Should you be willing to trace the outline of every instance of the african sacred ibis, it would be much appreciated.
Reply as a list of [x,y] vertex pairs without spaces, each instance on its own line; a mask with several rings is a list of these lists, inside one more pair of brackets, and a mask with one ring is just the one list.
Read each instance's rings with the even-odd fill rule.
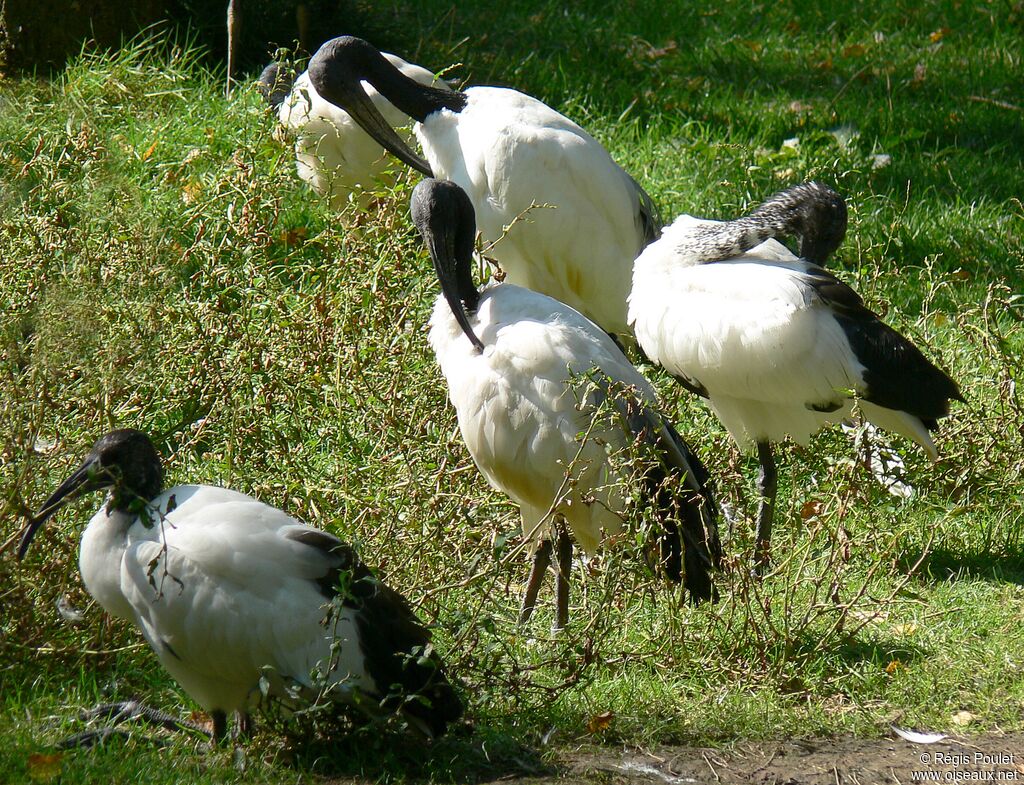
[[[304,72],[289,86],[279,64],[268,65],[257,84],[267,100],[277,111],[280,124],[295,134],[296,167],[298,176],[319,194],[329,196],[331,207],[339,211],[352,199],[361,210],[369,205],[369,193],[379,186],[393,186],[393,161],[389,160],[385,150],[358,125],[347,112],[322,98],[312,84],[308,72]],[[405,61],[393,54],[382,52],[382,56],[406,77],[418,83],[447,90],[449,86],[425,68]],[[375,108],[390,126],[403,127],[410,123],[410,118],[394,107],[370,85],[363,85],[366,95]]]
[[461,714],[461,703],[446,678],[441,660],[431,649],[430,636],[403,597],[376,578],[347,544],[243,493],[213,486],[179,485],[163,491],[163,467],[151,440],[139,430],[115,430],[100,438],[79,467],[50,497],[26,529],[18,554],[22,558],[39,527],[68,501],[87,492],[110,488],[106,503],[91,519],[81,538],[79,565],[86,588],[108,613],[135,623],[167,671],[195,701],[212,714],[214,740],[222,739],[229,711],[248,726],[248,713],[261,696],[261,675],[269,679],[272,693],[288,700],[323,686],[310,678],[315,667],[324,675],[328,698],[372,713],[400,711],[414,729],[436,736]]
[[[948,412],[950,399],[962,400],[956,384],[904,337],[883,323],[851,288],[820,266],[842,240],[846,226],[846,203],[830,187],[809,182],[780,192],[744,218],[721,222],[681,216],[636,259],[628,313],[638,343],[649,358],[665,367],[688,389],[704,396],[742,449],[756,448],[761,467],[756,562],[761,570],[767,564],[776,491],[776,470],[770,444],[788,435],[802,445],[824,425],[849,417],[855,401],[870,422],[914,440],[935,459],[937,452],[929,433]],[[799,234],[801,259],[771,237]]]
[[[609,332],[627,335],[626,302],[631,283],[632,261],[647,243],[656,238],[661,228],[651,199],[594,138],[570,120],[538,100],[511,89],[473,86],[462,92],[442,91],[407,78],[365,40],[342,36],[324,44],[309,62],[309,79],[323,98],[345,109],[360,126],[397,157],[425,175],[452,180],[466,191],[475,208],[478,226],[489,255],[500,265],[510,282],[548,295],[578,310]],[[363,85],[367,83],[417,123],[414,129],[427,160],[414,155],[371,102]]]
[[[603,535],[619,532],[629,511],[623,466],[609,462],[609,454],[643,440],[658,457],[657,466],[646,469],[645,487],[662,513],[662,557],[668,577],[683,581],[693,601],[713,598],[710,572],[722,558],[715,520],[717,514],[706,470],[672,426],[657,413],[655,391],[605,332],[578,312],[548,296],[507,282],[476,289],[471,272],[475,227],[473,206],[465,192],[452,182],[427,179],[417,186],[412,196],[411,213],[432,258],[442,290],[431,317],[429,339],[447,383],[462,435],[473,459],[490,484],[520,505],[523,535],[537,549],[521,612],[522,622],[529,618],[552,551],[551,535],[557,538],[556,626],[564,627],[568,616],[568,586],[572,541],[555,519],[565,521],[579,546],[593,553]],[[599,406],[609,398],[618,421],[600,420]]]

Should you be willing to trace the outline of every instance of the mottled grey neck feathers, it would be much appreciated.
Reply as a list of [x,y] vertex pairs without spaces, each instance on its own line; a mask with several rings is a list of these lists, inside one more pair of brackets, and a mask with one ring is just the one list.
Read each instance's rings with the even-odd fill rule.
[[831,188],[816,182],[808,182],[777,193],[747,215],[734,220],[702,226],[692,232],[693,242],[682,249],[687,255],[696,256],[701,263],[711,263],[737,257],[769,239],[793,235],[799,239],[799,256],[821,266],[844,239],[847,223],[847,211],[844,199]]

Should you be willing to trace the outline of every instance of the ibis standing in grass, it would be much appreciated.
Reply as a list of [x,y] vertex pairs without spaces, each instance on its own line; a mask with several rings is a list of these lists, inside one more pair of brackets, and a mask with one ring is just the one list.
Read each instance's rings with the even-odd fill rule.
[[[660,227],[650,198],[589,133],[540,101],[512,89],[474,86],[458,93],[428,86],[406,76],[365,40],[342,36],[324,44],[310,61],[308,74],[319,95],[340,107],[385,148],[424,175],[451,180],[463,188],[475,206],[477,223],[488,253],[501,267],[509,282],[549,295],[581,312],[608,332],[627,335],[626,300],[631,284],[632,262],[645,245],[657,237]],[[418,123],[414,129],[427,160],[413,153],[368,98],[366,84]]]
[[[661,514],[661,555],[668,577],[683,581],[693,601],[713,598],[711,572],[721,559],[714,502],[706,470],[671,425],[655,411],[655,391],[605,332],[578,312],[548,296],[506,282],[478,290],[470,275],[476,228],[473,207],[465,192],[452,182],[427,179],[415,187],[411,213],[432,258],[442,290],[431,317],[429,339],[445,377],[464,440],[476,464],[493,487],[508,494],[520,506],[523,534],[537,549],[521,612],[523,622],[529,618],[554,545],[557,554],[556,627],[566,625],[572,541],[560,522],[566,523],[578,545],[593,553],[604,535],[618,533],[629,510],[624,464],[613,465],[608,455],[628,450],[634,443],[646,445],[654,460],[643,470],[642,484]],[[603,403],[613,416],[603,420],[598,416]]]
[[[322,688],[327,700],[350,704],[372,715],[401,712],[413,728],[433,737],[461,715],[461,705],[430,642],[430,636],[403,597],[376,578],[347,544],[243,493],[204,485],[180,485],[164,490],[161,461],[150,439],[139,430],[115,430],[99,439],[79,468],[54,492],[31,521],[19,549],[22,558],[39,527],[69,500],[93,490],[110,489],[105,505],[92,517],[81,538],[79,565],[86,588],[108,613],[135,623],[169,674],[212,716],[214,740],[224,737],[227,715],[234,712],[247,727],[249,711],[261,698],[260,677],[269,680],[271,694],[283,699],[312,698]],[[322,673],[322,685],[310,677],[315,667]]]
[[[906,338],[883,323],[852,289],[820,266],[846,235],[846,204],[834,190],[815,182],[784,190],[741,219],[722,222],[681,216],[636,260],[628,312],[638,343],[648,357],[671,372],[685,387],[705,397],[741,448],[756,448],[760,464],[756,562],[761,571],[767,564],[777,485],[776,467],[770,444],[788,435],[802,445],[823,426],[850,416],[855,404],[870,422],[918,442],[934,459],[938,454],[929,432],[949,410],[950,399],[961,400],[957,385]],[[781,235],[799,236],[800,259],[773,238]]]
[[[308,72],[303,72],[291,85],[276,62],[265,69],[259,79],[260,90],[277,111],[279,122],[295,135],[296,168],[299,177],[319,194],[329,197],[332,208],[341,211],[351,200],[359,209],[367,209],[371,194],[377,188],[393,185],[394,161],[379,144],[358,125],[346,111],[323,99],[312,84]],[[419,84],[448,90],[447,84],[435,78],[433,73],[417,65],[408,63],[395,55],[382,52],[382,57],[405,77]],[[397,109],[370,85],[364,85],[366,95],[376,110],[390,126],[403,127],[410,123],[410,118]]]

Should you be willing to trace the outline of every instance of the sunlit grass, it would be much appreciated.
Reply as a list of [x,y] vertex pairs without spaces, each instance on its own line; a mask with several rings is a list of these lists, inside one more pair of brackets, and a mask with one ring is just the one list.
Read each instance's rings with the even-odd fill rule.
[[[146,41],[113,56],[83,56],[57,82],[6,82],[0,107],[0,543],[8,540],[100,432],[116,425],[145,428],[166,455],[170,480],[229,485],[348,538],[437,628],[436,643],[463,684],[471,729],[410,761],[385,742],[360,738],[309,748],[261,735],[250,749],[246,775],[228,753],[204,757],[182,740],[166,755],[140,741],[60,759],[67,781],[139,779],[295,781],[296,771],[455,780],[542,767],[551,748],[581,739],[637,744],[839,733],[877,735],[891,723],[948,729],[954,712],[971,712],[970,730],[1019,728],[1024,704],[1024,593],[1021,369],[1024,263],[1020,113],[1008,108],[1020,55],[1008,38],[1020,27],[1019,11],[943,5],[845,6],[829,18],[813,4],[668,13],[662,4],[505,4],[455,12],[424,2],[416,28],[404,6],[378,10],[384,45],[437,68],[460,60],[470,81],[511,83],[548,101],[591,129],[672,215],[685,210],[712,217],[732,216],[789,183],[813,177],[835,184],[849,199],[852,226],[834,264],[840,276],[959,380],[967,399],[942,426],[937,465],[901,442],[914,499],[891,497],[870,477],[839,430],[820,434],[809,449],[782,449],[776,572],[760,587],[748,578],[756,462],[737,453],[717,420],[656,369],[646,368],[680,429],[708,463],[737,521],[722,524],[730,561],[719,605],[690,610],[644,567],[640,545],[631,538],[581,568],[570,630],[551,636],[548,601],[527,630],[514,624],[526,560],[515,550],[518,512],[482,480],[465,451],[423,328],[437,288],[407,217],[408,183],[402,183],[350,230],[295,180],[290,152],[273,139],[273,121],[252,91],[229,101],[189,45]],[[49,525],[22,566],[1,555],[0,772],[23,781],[32,755],[79,728],[74,712],[101,700],[137,695],[184,714],[192,707],[129,627],[106,619],[80,586],[75,561],[78,531],[95,507],[82,501]],[[54,607],[61,596],[86,614],[80,625],[66,624]]]

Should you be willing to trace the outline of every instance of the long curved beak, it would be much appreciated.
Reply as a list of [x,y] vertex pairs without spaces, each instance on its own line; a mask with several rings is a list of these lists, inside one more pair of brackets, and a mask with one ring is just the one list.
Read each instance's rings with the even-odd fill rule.
[[342,66],[333,62],[329,54],[318,52],[310,62],[308,69],[310,79],[317,92],[325,99],[347,112],[363,130],[389,152],[411,167],[428,177],[434,177],[427,161],[414,153],[375,107],[363,88],[361,81],[342,71]]
[[482,353],[485,346],[472,329],[460,292],[459,274],[456,269],[454,239],[450,233],[446,232],[439,238],[435,232],[425,233],[425,240],[444,296],[450,307],[457,322],[476,349]]
[[479,299],[479,293],[473,282],[471,270],[473,247],[476,230],[475,211],[467,194],[453,182],[427,179],[417,185],[413,192],[410,205],[412,217],[428,249],[444,296],[462,330],[479,352],[483,352],[485,346],[471,327],[467,312],[475,312]]
[[40,510],[31,518],[19,545],[17,556],[19,561],[23,559],[37,531],[48,520],[64,505],[83,493],[103,487],[106,483],[98,476],[100,465],[98,458],[87,459],[85,463],[61,484],[46,501]]
[[383,147],[409,166],[428,177],[434,177],[429,163],[413,152],[401,137],[386,121],[363,90],[361,84],[357,82],[354,86],[346,85],[345,93],[349,98],[348,105],[343,107],[360,127]]

